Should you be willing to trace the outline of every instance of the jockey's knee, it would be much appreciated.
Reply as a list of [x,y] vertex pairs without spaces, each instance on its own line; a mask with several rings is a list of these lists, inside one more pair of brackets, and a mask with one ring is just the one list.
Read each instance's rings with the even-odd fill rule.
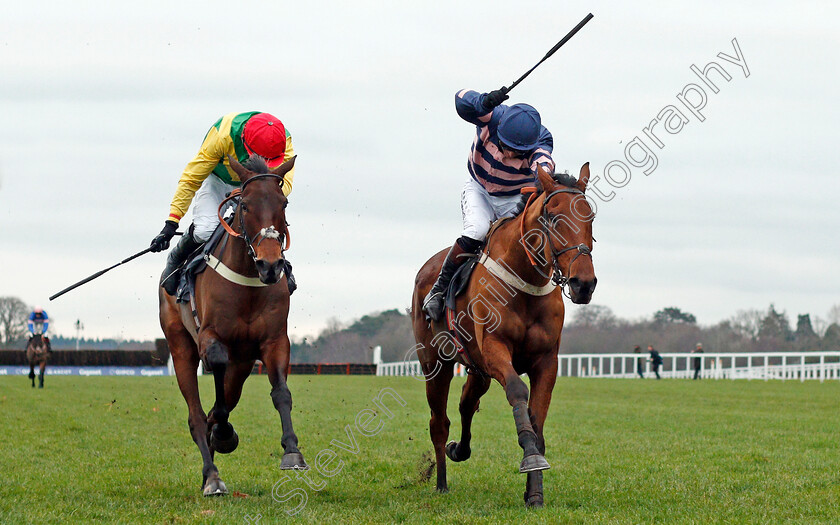
[[489,232],[491,224],[492,223],[488,222],[485,225],[484,223],[478,224],[464,224],[461,239],[466,238],[471,240],[480,242],[484,240]]
[[477,252],[483,244],[483,236],[479,238],[475,238],[465,235],[460,236],[456,241],[462,249],[468,252],[473,253]]
[[191,229],[194,240],[200,243],[203,243],[207,241],[215,230],[218,225],[218,220],[214,222],[210,221],[200,221],[196,220]]

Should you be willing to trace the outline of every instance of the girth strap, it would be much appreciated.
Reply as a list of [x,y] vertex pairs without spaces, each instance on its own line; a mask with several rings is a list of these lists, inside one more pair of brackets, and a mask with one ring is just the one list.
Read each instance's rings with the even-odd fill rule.
[[257,277],[247,277],[235,272],[225,265],[217,258],[211,254],[206,255],[208,266],[211,268],[228,281],[244,286],[253,287],[265,287],[270,285],[264,283]]
[[544,296],[549,294],[555,290],[556,286],[552,281],[541,287],[529,284],[507,270],[493,259],[485,251],[478,260],[478,263],[482,265],[491,273],[509,285],[521,291],[533,296]]

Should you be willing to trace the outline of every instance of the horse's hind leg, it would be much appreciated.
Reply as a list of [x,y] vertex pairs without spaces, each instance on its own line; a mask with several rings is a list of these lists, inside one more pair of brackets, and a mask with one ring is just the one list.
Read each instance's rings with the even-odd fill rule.
[[436,365],[428,367],[429,371],[441,366],[437,374],[429,374],[426,369],[426,394],[431,413],[429,431],[435,454],[437,477],[436,490],[443,493],[448,492],[446,469],[446,454],[445,445],[449,433],[450,421],[447,416],[446,407],[450,385],[453,375],[454,365],[452,361],[433,361]]
[[473,418],[479,407],[479,400],[488,390],[491,382],[490,378],[482,375],[474,374],[470,374],[463,388],[459,407],[459,411],[461,416],[462,430],[461,438],[460,442],[450,441],[446,446],[447,457],[456,462],[464,461],[470,458],[471,452],[470,444],[471,436],[471,423]]
[[292,396],[287,384],[290,358],[290,346],[288,337],[283,336],[277,344],[263,349],[263,361],[266,367],[272,389],[270,394],[273,403],[280,416],[282,429],[281,443],[284,453],[280,468],[284,470],[306,470],[310,467],[306,463],[302,454],[298,448],[298,438],[294,431],[291,414],[292,408]]

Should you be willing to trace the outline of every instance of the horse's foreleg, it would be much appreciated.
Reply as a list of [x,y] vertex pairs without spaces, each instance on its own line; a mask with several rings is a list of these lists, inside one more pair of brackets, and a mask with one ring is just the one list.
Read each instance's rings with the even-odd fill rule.
[[549,469],[549,465],[537,447],[537,435],[532,424],[528,406],[529,396],[528,388],[514,368],[510,360],[511,352],[505,344],[495,339],[485,339],[483,347],[484,355],[489,371],[493,378],[497,379],[504,388],[508,401],[512,408],[518,438],[518,442],[524,453],[523,459],[520,465],[520,473]]
[[[227,489],[219,477],[218,469],[213,462],[212,454],[207,439],[207,418],[200,401],[197,374],[199,362],[197,352],[193,349],[182,352],[173,344],[173,340],[169,339],[177,381],[182,394],[188,406],[188,424],[191,436],[199,449],[203,461],[202,476],[202,489],[205,496],[216,495],[227,493]],[[188,334],[183,340],[185,345],[194,345]]]
[[35,386],[35,379],[36,375],[34,372],[34,362],[30,362],[30,371],[28,376],[31,380],[31,385],[33,389]]
[[[558,364],[556,353],[550,353],[540,360],[534,363],[529,373],[531,384],[531,396],[529,402],[529,407],[531,414],[531,422],[537,437],[537,448],[541,454],[545,454],[544,426],[551,399],[552,392],[556,381]],[[526,505],[530,507],[540,507],[544,506],[543,491],[543,476],[541,471],[533,471],[528,473],[524,497]]]
[[[444,493],[448,491],[446,468],[446,443],[449,433],[450,421],[447,416],[446,409],[449,390],[454,370],[454,365],[452,361],[432,361],[432,365],[423,371],[426,375],[426,394],[431,413],[429,431],[435,454],[437,478],[436,483],[437,491]],[[438,366],[442,366],[436,374],[429,373]]]
[[305,470],[309,468],[304,459],[302,454],[298,448],[298,438],[294,431],[291,414],[292,408],[292,396],[287,384],[290,361],[290,344],[287,336],[283,336],[279,342],[263,349],[263,361],[266,366],[272,388],[270,395],[274,406],[278,412],[281,420],[282,433],[281,442],[284,452],[280,468],[284,470]]
[[211,369],[214,377],[215,393],[215,402],[207,420],[210,427],[210,446],[217,452],[224,454],[233,452],[238,447],[238,436],[229,421],[230,412],[225,395],[225,379],[229,361],[229,353],[227,348],[214,337],[209,337],[200,342],[207,341],[204,353],[206,362]]
[[39,388],[43,388],[44,384],[44,379],[46,364],[46,359],[45,359],[40,362],[39,378]]
[[459,411],[461,416],[462,432],[460,442],[451,441],[447,443],[446,450],[447,456],[452,460],[457,462],[467,460],[471,455],[470,440],[471,442],[471,423],[473,418],[479,407],[479,400],[488,390],[491,382],[490,378],[482,375],[470,374],[463,388],[459,407]]

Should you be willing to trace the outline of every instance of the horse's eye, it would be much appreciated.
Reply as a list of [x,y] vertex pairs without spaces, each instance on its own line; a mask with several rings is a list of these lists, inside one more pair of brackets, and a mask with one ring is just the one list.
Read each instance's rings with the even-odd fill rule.
[[248,211],[248,208],[246,204],[244,203],[242,203],[241,206],[241,210],[244,212]]
[[288,201],[284,203],[283,207],[284,211],[286,209],[288,205]]

